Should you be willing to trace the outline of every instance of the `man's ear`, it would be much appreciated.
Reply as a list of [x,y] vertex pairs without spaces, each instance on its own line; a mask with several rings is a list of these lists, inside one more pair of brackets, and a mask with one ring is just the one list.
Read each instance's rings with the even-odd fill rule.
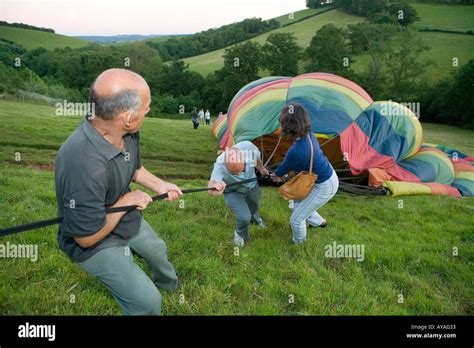
[[134,113],[130,111],[127,111],[125,114],[124,121],[125,127],[128,128],[129,128],[134,119]]

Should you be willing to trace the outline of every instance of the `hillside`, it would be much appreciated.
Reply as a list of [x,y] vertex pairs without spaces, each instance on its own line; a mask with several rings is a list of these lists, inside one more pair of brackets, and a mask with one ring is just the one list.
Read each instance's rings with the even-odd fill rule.
[[[428,66],[426,75],[425,76],[427,80],[434,82],[451,74],[452,72],[457,71],[458,67],[453,66],[452,61],[454,57],[459,58],[459,66],[463,65],[471,59],[474,59],[474,36],[460,34],[456,34],[432,32],[419,32],[420,36],[425,44],[431,47],[431,49],[421,54],[421,59],[428,60],[433,64]],[[355,61],[352,66],[356,72],[360,72],[365,69],[369,58],[366,54],[354,56]]]
[[277,21],[283,26],[289,25],[297,21],[299,21],[313,16],[321,12],[323,12],[329,9],[329,7],[322,7],[324,8],[312,9],[305,9],[291,13],[285,14],[281,16],[273,18]]
[[[311,17],[323,11],[327,10],[327,8],[322,8],[320,9],[306,9],[283,15],[278,17],[272,18],[277,21],[283,26],[287,25],[293,22],[299,21],[303,19]],[[191,36],[194,34],[190,34],[184,35],[166,35],[158,37],[145,39],[145,41],[150,42],[163,42],[171,38],[178,38],[187,36]],[[270,19],[266,20],[269,21]]]
[[[294,33],[295,36],[299,45],[306,48],[309,44],[316,31],[326,24],[332,23],[336,25],[336,26],[345,27],[350,24],[355,24],[364,20],[362,17],[354,16],[338,10],[333,10],[328,12],[315,16],[288,26],[283,27],[258,36],[255,38],[248,40],[263,44],[271,33],[278,33],[283,32]],[[222,55],[224,54],[225,48],[201,55],[184,59],[185,62],[189,64],[190,69],[198,72],[204,75],[221,68],[223,65],[223,60]]]
[[0,26],[0,38],[15,42],[23,46],[29,50],[40,47],[48,49],[61,48],[67,47],[76,48],[86,46],[89,42],[78,38],[66,36],[58,34],[35,30],[11,27],[4,26]]
[[[432,49],[424,54],[423,58],[428,58],[434,62],[428,69],[427,78],[431,81],[435,81],[450,74],[453,70],[452,59],[457,56],[460,65],[464,64],[470,59],[474,59],[474,36],[470,35],[425,32],[419,32],[423,40]],[[421,20],[415,24],[414,29],[422,29],[426,28],[463,31],[474,30],[474,6],[454,6],[430,4],[418,4],[412,4],[417,11]],[[306,48],[309,44],[316,31],[326,24],[331,23],[339,27],[347,27],[347,25],[364,21],[364,18],[350,15],[338,10],[334,10],[299,22],[256,37],[252,41],[263,43],[272,32],[294,32],[299,45]],[[222,49],[183,60],[190,65],[190,69],[205,75],[223,67],[223,56],[225,49]],[[355,61],[353,68],[359,72],[364,69],[367,59],[365,55],[354,56]],[[281,16],[280,21],[288,16]]]
[[[453,66],[452,61],[455,57],[459,59],[459,66],[461,66],[471,59],[474,59],[474,35],[469,35],[434,32],[420,32],[419,34],[426,45],[431,46],[431,49],[422,54],[422,59],[430,60],[433,63],[428,67],[426,77],[431,81],[436,81],[453,73],[458,68]],[[420,19],[414,25],[414,29],[426,29],[452,30],[465,32],[469,30],[474,30],[474,6],[468,6],[458,5],[454,6],[434,4],[423,4],[416,3],[411,4],[416,10]],[[368,58],[365,54],[355,57],[354,69],[359,72],[365,68]]]

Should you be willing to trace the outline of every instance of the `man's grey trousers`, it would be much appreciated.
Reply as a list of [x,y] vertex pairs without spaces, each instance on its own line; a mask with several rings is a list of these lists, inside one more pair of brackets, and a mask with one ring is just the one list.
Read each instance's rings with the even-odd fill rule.
[[261,220],[259,215],[260,199],[260,187],[256,184],[255,187],[248,192],[244,193],[233,191],[226,193],[224,193],[226,205],[232,210],[236,217],[236,231],[240,237],[241,237],[246,241],[248,241],[250,237],[250,223],[260,224]]
[[[120,305],[124,315],[161,315],[161,294],[157,287],[168,290],[175,290],[178,286],[178,280],[174,268],[167,258],[167,251],[165,242],[157,236],[153,229],[143,218],[139,232],[130,239],[128,246],[112,247],[104,249],[78,265],[84,270],[99,279],[111,292],[113,296]],[[132,250],[145,260],[152,275],[153,281],[148,276],[133,260]]]

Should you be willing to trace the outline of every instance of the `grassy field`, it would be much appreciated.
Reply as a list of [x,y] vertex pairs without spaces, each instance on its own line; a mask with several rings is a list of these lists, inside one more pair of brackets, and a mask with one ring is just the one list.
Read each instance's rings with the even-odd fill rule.
[[426,28],[433,29],[438,29],[462,31],[474,30],[474,7],[467,5],[459,5],[451,6],[436,4],[423,4],[415,3],[410,5],[415,8],[421,20],[414,23],[416,28],[422,29]]
[[[420,59],[426,61],[431,61],[424,76],[427,81],[437,81],[450,75],[457,70],[471,59],[474,59],[474,36],[459,34],[428,32],[420,32],[419,34],[424,43],[432,48],[422,53]],[[352,66],[356,72],[361,72],[366,69],[369,61],[369,56],[365,54],[355,56],[355,61]],[[458,58],[458,66],[453,66],[453,58]]]
[[62,48],[66,47],[75,48],[86,46],[88,42],[81,39],[63,35],[28,29],[4,26],[0,26],[0,38],[1,38],[15,42],[23,46],[29,50],[40,47],[46,48],[47,49]]
[[[251,240],[236,257],[231,237],[234,226],[233,216],[225,206],[222,197],[213,198],[201,193],[184,196],[184,209],[177,203],[156,202],[145,211],[145,217],[168,244],[169,256],[181,280],[181,286],[177,292],[163,292],[163,315],[247,314],[384,315],[474,314],[473,266],[474,256],[473,242],[474,200],[435,196],[403,197],[403,209],[399,209],[399,199],[387,197],[363,197],[339,193],[320,213],[328,219],[329,225],[325,230],[309,231],[307,243],[296,246],[292,244],[288,221],[290,210],[274,188],[263,188],[261,215],[270,227],[266,230],[251,229]],[[81,121],[81,117],[55,116],[52,107],[0,100],[0,120],[4,128],[0,144],[0,227],[55,217],[56,207],[53,173],[55,154],[60,145]],[[108,292],[99,282],[79,269],[56,246],[56,228],[51,227],[2,238],[1,243],[39,244],[39,258],[37,262],[24,259],[0,259],[0,315],[44,314],[49,315],[120,315],[120,309]],[[216,156],[217,146],[209,127],[203,126],[194,132],[190,121],[146,119],[142,133],[143,164],[158,175],[171,180],[184,188],[204,186]],[[447,126],[424,124],[425,140],[439,142],[474,154],[474,132]],[[324,256],[325,245],[333,244],[364,244],[366,257],[362,263],[352,259],[331,259]],[[15,162],[15,152],[21,153],[21,162]],[[458,247],[459,255],[453,256],[453,247]],[[403,294],[403,303],[399,303],[399,294]],[[75,295],[75,303],[70,302],[71,295]],[[288,303],[292,294],[295,303]]]

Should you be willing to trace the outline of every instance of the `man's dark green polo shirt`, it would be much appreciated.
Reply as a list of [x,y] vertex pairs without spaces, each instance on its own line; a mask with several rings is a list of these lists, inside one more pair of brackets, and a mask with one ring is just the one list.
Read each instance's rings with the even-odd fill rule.
[[82,262],[101,250],[108,247],[126,245],[129,239],[139,231],[142,217],[141,212],[137,210],[127,213],[112,232],[99,242],[90,248],[83,248],[75,242],[74,237],[83,237],[92,235],[99,231],[106,223],[105,207],[112,205],[123,195],[130,191],[129,186],[137,169],[141,167],[139,140],[139,132],[124,136],[126,151],[121,151],[101,136],[89,122],[86,117],[81,124],[62,145],[57,155],[55,172],[56,194],[58,205],[58,216],[63,216],[63,222],[59,225],[58,238],[59,247],[75,262]]

